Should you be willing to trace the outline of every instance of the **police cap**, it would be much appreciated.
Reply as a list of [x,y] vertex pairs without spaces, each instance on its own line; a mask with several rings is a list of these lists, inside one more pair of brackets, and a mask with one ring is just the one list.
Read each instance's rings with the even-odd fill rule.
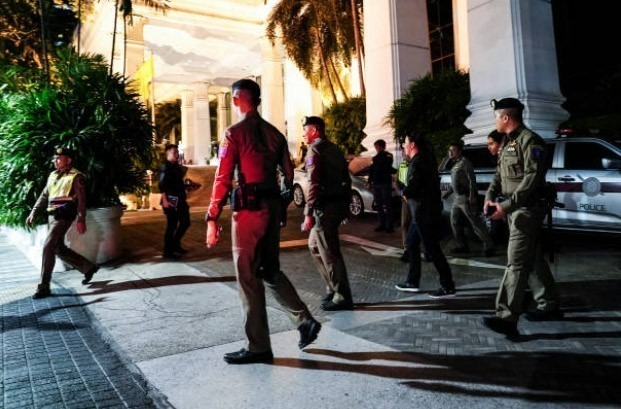
[[322,131],[326,130],[325,129],[325,123],[322,118],[315,116],[305,116],[303,120],[303,126],[311,125],[315,126]]
[[59,155],[66,156],[73,159],[74,157],[74,152],[72,149],[65,147],[56,147],[54,150],[54,155],[57,156],[61,156]]
[[490,104],[494,110],[505,109],[516,109],[523,110],[524,106],[518,99],[514,98],[504,98],[498,101],[494,99],[490,100]]
[[254,81],[250,79],[241,79],[232,84],[232,89],[233,91],[237,89],[242,90],[248,91],[257,105],[259,104],[261,93],[260,86]]

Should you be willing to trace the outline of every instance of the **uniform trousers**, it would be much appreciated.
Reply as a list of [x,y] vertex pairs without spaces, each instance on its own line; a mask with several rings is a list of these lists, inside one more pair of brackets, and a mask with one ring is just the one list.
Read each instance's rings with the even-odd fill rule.
[[541,236],[541,228],[545,213],[545,208],[538,206],[527,208],[520,208],[508,215],[509,231],[509,238],[507,254],[508,263],[496,297],[496,316],[511,321],[516,322],[523,310],[523,303],[526,287],[530,287],[538,309],[545,310],[552,310],[558,308],[558,297],[554,278],[544,257]]
[[168,254],[172,253],[180,247],[180,242],[190,225],[189,205],[184,201],[180,201],[177,207],[162,208],[167,218],[167,225],[164,238],[164,253]]
[[38,288],[45,289],[49,289],[56,258],[57,256],[65,263],[70,265],[84,274],[95,267],[93,263],[84,257],[67,247],[64,242],[65,235],[73,223],[73,220],[65,220],[61,219],[57,220],[52,216],[48,217],[48,225],[49,231],[44,244],[43,248],[41,272],[41,281]]
[[408,246],[409,266],[407,282],[417,287],[420,285],[421,271],[421,256],[420,249],[421,241],[439,276],[439,280],[441,287],[447,290],[455,290],[455,285],[452,276],[452,271],[440,246],[441,226],[434,224],[418,224],[414,222],[410,226],[408,233]]
[[256,353],[271,351],[265,293],[265,284],[273,296],[285,309],[297,329],[304,320],[312,317],[306,305],[302,302],[290,281],[280,270],[279,255],[280,227],[280,204],[278,199],[263,202],[260,210],[242,210],[232,213],[232,253],[244,318],[244,327],[247,339],[246,350]]
[[393,229],[392,193],[392,186],[389,184],[373,184],[373,192],[377,213],[378,211],[379,226],[388,230]]
[[482,219],[474,210],[469,202],[469,199],[467,195],[455,195],[454,201],[451,211],[451,224],[455,241],[458,247],[468,247],[467,241],[465,236],[464,227],[465,227],[464,218],[471,225],[475,233],[483,243],[484,249],[492,249],[494,246],[491,238]]
[[338,229],[343,219],[342,205],[337,203],[326,205],[323,210],[315,210],[315,223],[309,234],[308,246],[313,259],[326,287],[327,294],[333,293],[332,302],[336,304],[349,303],[353,302],[348,276],[343,257],[340,249],[340,245]]

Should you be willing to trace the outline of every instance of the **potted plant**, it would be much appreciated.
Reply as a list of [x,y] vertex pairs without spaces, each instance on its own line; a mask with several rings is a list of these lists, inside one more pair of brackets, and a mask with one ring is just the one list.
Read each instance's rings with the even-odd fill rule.
[[[87,176],[87,235],[79,236],[70,232],[67,236],[71,246],[97,262],[106,261],[120,254],[120,242],[116,236],[122,212],[119,195],[146,188],[146,171],[153,159],[152,130],[147,110],[121,74],[110,74],[102,55],[78,55],[68,50],[59,52],[52,66],[50,80],[35,76],[25,84],[23,76],[8,68],[0,69],[0,143],[3,147],[0,153],[0,209],[0,224],[16,227],[24,226],[25,219],[45,184],[47,176],[53,168],[51,160],[55,146],[64,146],[73,149],[76,155],[73,165]],[[17,82],[21,83],[19,87],[12,86]]]

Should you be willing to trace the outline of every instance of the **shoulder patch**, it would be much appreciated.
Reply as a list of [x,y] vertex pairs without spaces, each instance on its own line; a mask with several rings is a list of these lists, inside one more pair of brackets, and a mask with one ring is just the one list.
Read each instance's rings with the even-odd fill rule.
[[307,156],[305,159],[305,165],[308,166],[313,166],[314,164],[314,156]]
[[221,159],[226,157],[227,155],[228,147],[229,143],[228,140],[224,139],[220,144],[218,151],[218,158],[220,158]]
[[531,149],[531,154],[534,159],[539,159],[544,157],[545,152],[544,148],[538,145],[534,145]]

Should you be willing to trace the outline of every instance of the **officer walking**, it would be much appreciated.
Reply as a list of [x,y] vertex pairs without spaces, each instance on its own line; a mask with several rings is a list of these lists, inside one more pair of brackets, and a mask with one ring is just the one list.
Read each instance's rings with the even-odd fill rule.
[[[499,220],[507,216],[510,234],[507,255],[507,266],[496,299],[496,316],[483,318],[483,324],[494,331],[512,337],[519,335],[517,323],[522,312],[523,300],[526,287],[530,286],[538,308],[526,314],[526,319],[539,321],[561,319],[563,314],[559,309],[555,282],[548,265],[543,256],[541,237],[541,226],[547,209],[544,200],[545,178],[547,167],[545,145],[541,137],[525,127],[522,117],[524,106],[520,101],[514,98],[505,98],[498,101],[492,100],[497,131],[507,135],[506,142],[500,153],[498,168],[487,192],[484,205],[484,211],[487,215],[489,208],[493,208],[491,220]],[[501,196],[505,199],[497,203],[492,200]]]
[[485,256],[492,256],[494,252],[493,242],[482,219],[476,211],[477,207],[477,198],[478,192],[474,170],[471,162],[463,155],[462,143],[454,142],[449,146],[449,157],[453,164],[451,168],[451,185],[447,191],[443,195],[443,199],[454,193],[453,202],[451,212],[451,224],[456,245],[451,251],[453,253],[469,253],[469,248],[465,235],[464,222],[465,218],[473,229],[476,234],[483,243]]
[[393,155],[386,151],[386,142],[382,139],[377,139],[374,144],[377,153],[372,159],[372,163],[370,167],[368,180],[372,190],[379,218],[379,224],[375,229],[376,232],[384,231],[388,233],[394,233],[392,203],[392,175],[396,172],[393,168]]
[[167,225],[164,238],[164,245],[163,258],[176,259],[178,254],[184,254],[188,251],[181,246],[181,240],[188,229],[190,225],[190,220],[189,207],[186,200],[186,188],[184,182],[185,169],[179,163],[179,152],[177,144],[168,144],[165,148],[166,161],[160,166],[159,173],[159,189],[162,194],[161,204],[167,220]]
[[40,299],[51,295],[50,286],[56,255],[64,262],[72,266],[85,275],[82,284],[88,284],[98,269],[97,265],[67,247],[64,242],[65,235],[75,219],[78,233],[82,234],[86,232],[86,207],[85,178],[83,174],[72,166],[74,155],[73,151],[64,147],[55,148],[53,163],[56,170],[49,175],[46,185],[39,197],[26,221],[27,226],[32,226],[36,216],[46,210],[48,215],[48,234],[43,248],[41,272],[41,280],[32,299]]
[[314,261],[326,286],[327,295],[323,298],[321,308],[326,311],[349,310],[353,309],[353,301],[347,272],[340,248],[338,233],[339,226],[348,216],[351,193],[351,180],[346,162],[343,154],[337,146],[327,139],[325,132],[325,122],[320,118],[315,116],[305,117],[303,125],[304,132],[303,136],[309,148],[305,163],[309,185],[307,198],[304,212],[305,216],[302,231],[310,231],[308,246]]
[[[233,212],[231,229],[233,261],[239,287],[239,293],[244,313],[244,326],[247,340],[245,347],[238,351],[225,354],[223,359],[230,364],[268,363],[274,361],[270,342],[264,284],[268,287],[276,300],[284,307],[300,333],[299,348],[304,348],[315,340],[322,326],[314,319],[287,277],[280,270],[279,255],[280,228],[286,224],[286,207],[290,202],[290,194],[293,178],[293,168],[285,137],[272,125],[263,119],[257,111],[260,100],[260,86],[250,79],[242,79],[232,84],[232,100],[240,121],[227,129],[218,153],[220,162],[216,172],[211,199],[206,216],[207,225],[206,244],[210,248],[218,243],[218,228],[216,223],[232,189],[232,180],[236,174],[237,184],[231,203]],[[279,173],[284,177],[284,186],[279,186]],[[283,201],[283,193],[288,194]]]

